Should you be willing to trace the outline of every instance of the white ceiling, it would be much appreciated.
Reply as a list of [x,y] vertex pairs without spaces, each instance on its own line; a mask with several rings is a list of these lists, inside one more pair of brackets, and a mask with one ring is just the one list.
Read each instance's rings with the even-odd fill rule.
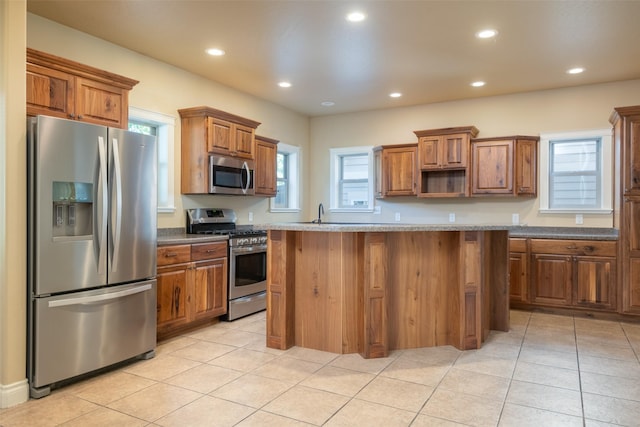
[[[421,104],[640,78],[640,1],[564,1],[560,0],[498,1],[310,0],[198,0],[27,0],[28,11],[302,113],[313,116]],[[498,29],[499,35],[493,40],[478,40],[473,34],[487,27]],[[345,14],[354,10],[364,11],[368,19],[356,24],[345,21]],[[228,53],[217,58],[204,54],[209,47],[220,47]],[[568,75],[565,70],[579,66],[587,69],[582,75]],[[293,86],[285,90],[276,85],[281,80],[289,80]],[[472,88],[469,83],[478,80],[487,81],[483,88]],[[387,95],[394,91],[403,92],[403,97],[392,99]],[[334,101],[333,107],[322,107],[322,101]]]

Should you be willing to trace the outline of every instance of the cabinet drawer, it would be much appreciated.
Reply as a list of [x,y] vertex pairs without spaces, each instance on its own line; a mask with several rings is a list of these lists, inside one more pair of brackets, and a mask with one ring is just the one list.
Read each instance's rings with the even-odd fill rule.
[[510,238],[509,241],[510,248],[510,252],[516,252],[525,253],[526,251],[526,239],[524,238]]
[[191,258],[191,245],[177,245],[175,246],[163,246],[157,248],[157,265],[160,266],[188,262],[190,262]]
[[193,261],[195,261],[211,259],[227,257],[227,244],[226,240],[221,242],[210,243],[194,244],[192,245],[192,249],[191,256]]
[[567,240],[538,239],[531,239],[531,253],[541,253],[569,255],[584,255],[603,256],[616,257],[616,242],[612,241]]

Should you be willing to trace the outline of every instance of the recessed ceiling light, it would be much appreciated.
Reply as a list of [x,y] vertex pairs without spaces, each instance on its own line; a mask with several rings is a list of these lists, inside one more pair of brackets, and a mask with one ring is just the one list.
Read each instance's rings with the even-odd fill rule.
[[324,101],[320,103],[322,104],[321,105],[325,107],[335,106],[335,102],[331,101]]
[[394,93],[390,93],[389,96],[393,98],[398,98],[402,96],[402,93],[398,92],[392,92]]
[[366,16],[364,13],[356,11],[349,13],[346,17],[347,20],[351,22],[360,22],[364,20],[365,20]]
[[278,87],[279,86],[283,88],[287,88],[291,87],[291,83],[287,81],[282,81],[278,83]]
[[483,81],[476,81],[471,83],[471,86],[476,87],[481,87],[485,85],[486,83]]
[[568,74],[579,74],[585,71],[585,69],[580,67],[575,67],[577,68],[572,68],[568,70],[567,71]]
[[498,32],[497,30],[491,29],[486,29],[476,33],[476,37],[479,38],[483,39],[492,38],[496,36],[497,36]]
[[225,55],[225,51],[221,49],[217,48],[211,48],[206,50],[207,53],[212,56],[221,56]]

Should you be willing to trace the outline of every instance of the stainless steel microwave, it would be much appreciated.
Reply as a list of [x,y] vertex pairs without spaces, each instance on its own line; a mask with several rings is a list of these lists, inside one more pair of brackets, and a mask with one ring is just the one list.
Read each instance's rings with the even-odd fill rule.
[[242,159],[217,155],[209,155],[209,193],[214,194],[247,195],[254,195],[254,162],[251,160]]

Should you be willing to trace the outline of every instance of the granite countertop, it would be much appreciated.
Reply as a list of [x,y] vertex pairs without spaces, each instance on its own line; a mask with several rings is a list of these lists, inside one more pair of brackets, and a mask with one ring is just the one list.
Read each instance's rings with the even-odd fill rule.
[[[277,223],[254,225],[253,229],[262,230],[320,231],[325,232],[395,232],[428,231],[474,231],[497,230],[509,230],[510,237],[525,238],[558,239],[597,240],[610,240],[614,241],[618,239],[618,230],[613,228],[563,227],[551,227],[481,224],[408,224],[386,223],[352,223],[344,222],[338,223],[326,222],[319,224],[305,222],[307,223]],[[206,235],[186,234],[184,228],[165,228],[158,230],[158,237],[157,242],[158,246],[182,244],[202,243],[229,240],[227,235]]]
[[618,229],[612,228],[599,228],[577,227],[549,227],[527,226],[519,226],[510,229],[510,237],[530,238],[553,239],[566,239],[589,240],[618,240]]
[[410,224],[388,223],[361,223],[335,222],[323,222],[319,224],[306,222],[307,223],[278,223],[254,225],[254,229],[267,230],[313,231],[330,232],[401,232],[424,231],[477,231],[500,230],[511,230],[514,226],[507,225],[465,224]]
[[157,245],[160,246],[186,244],[199,243],[203,243],[228,240],[228,235],[214,235],[208,234],[204,235],[200,234],[187,234],[184,228],[164,228],[162,229],[158,229],[157,240]]

